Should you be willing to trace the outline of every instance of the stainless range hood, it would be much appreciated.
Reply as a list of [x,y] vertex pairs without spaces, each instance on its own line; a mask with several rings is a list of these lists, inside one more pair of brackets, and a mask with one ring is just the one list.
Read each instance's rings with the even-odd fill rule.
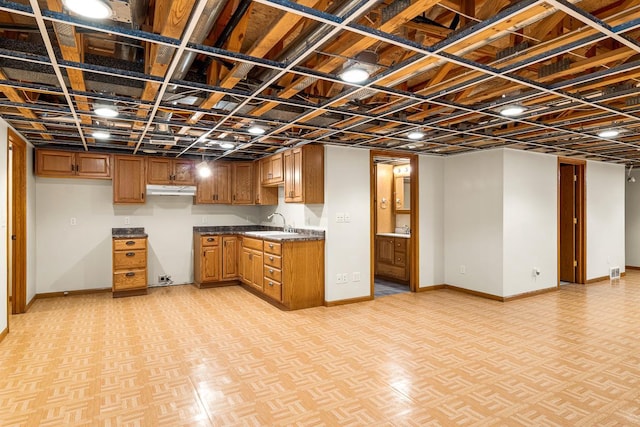
[[187,186],[165,185],[147,185],[146,189],[147,195],[158,195],[181,196],[194,196],[196,193],[196,186]]

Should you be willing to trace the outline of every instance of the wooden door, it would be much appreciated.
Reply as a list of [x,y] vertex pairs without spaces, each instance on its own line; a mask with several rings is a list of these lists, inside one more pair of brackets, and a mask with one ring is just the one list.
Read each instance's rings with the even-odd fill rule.
[[232,200],[231,183],[232,185],[231,174],[231,166],[229,163],[215,162],[213,170],[214,182],[214,203],[225,204],[231,204]]
[[238,241],[236,236],[223,236],[222,241],[222,279],[234,279],[238,277]]
[[203,282],[219,281],[221,277],[220,266],[220,250],[219,246],[211,246],[203,248],[201,263],[201,278]]
[[250,162],[233,163],[233,196],[232,200],[233,204],[253,204],[253,164]]
[[174,159],[173,162],[173,178],[172,183],[176,185],[195,185],[195,169],[193,161],[186,159]]
[[577,264],[576,249],[576,228],[577,220],[575,206],[576,208],[576,166],[571,164],[561,164],[560,167],[560,222],[559,226],[560,230],[560,250],[559,255],[560,263],[560,280],[573,283],[576,282],[576,268]]
[[69,177],[75,175],[75,153],[70,152],[47,150],[36,150],[36,175],[54,177]]
[[95,178],[102,178],[107,179],[111,178],[110,155],[106,154],[84,153],[76,153],[76,174],[78,177]]
[[148,157],[147,160],[147,183],[155,185],[170,185],[172,182],[172,159]]
[[27,155],[25,142],[9,128],[8,133],[8,146],[11,151],[7,154],[11,156],[11,181],[11,215],[11,233],[8,250],[11,251],[11,263],[7,266],[11,270],[10,274],[12,291],[11,310],[12,314],[25,313],[27,309],[26,265],[27,261],[27,224],[26,220],[27,204]]
[[113,157],[114,167],[113,186],[114,198],[113,200],[114,204],[138,204],[145,203],[145,160],[143,157],[117,155]]

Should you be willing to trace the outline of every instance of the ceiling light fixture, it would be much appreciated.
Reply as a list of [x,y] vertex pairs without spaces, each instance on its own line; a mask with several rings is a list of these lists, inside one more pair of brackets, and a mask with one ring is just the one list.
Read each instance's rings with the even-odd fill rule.
[[226,149],[231,149],[235,148],[236,144],[234,142],[228,141],[219,141],[218,144],[221,148]]
[[92,134],[92,136],[96,139],[98,139],[105,140],[110,138],[110,133],[105,131],[94,131]]
[[407,137],[410,139],[414,140],[418,140],[424,137],[425,135],[424,133],[418,130],[408,132]]
[[266,129],[260,126],[254,125],[252,125],[248,130],[249,133],[253,135],[261,135],[265,133],[266,131]]
[[118,116],[119,112],[116,106],[113,104],[103,102],[99,103],[94,103],[94,112],[99,116],[107,118],[114,118]]
[[196,165],[196,170],[197,172],[199,177],[204,178],[210,177],[212,174],[211,168],[209,166],[208,162],[204,160],[204,154],[201,162]]
[[633,168],[633,165],[631,165],[628,171],[627,182],[630,183],[634,183],[636,181],[635,177],[631,176],[631,172]]
[[619,135],[620,132],[618,130],[614,129],[605,129],[607,130],[600,131],[597,135],[602,138],[613,138]]
[[508,117],[513,117],[518,116],[522,114],[526,111],[526,107],[519,105],[510,105],[500,110],[500,114],[503,116]]
[[344,64],[343,69],[338,76],[344,81],[348,83],[361,83],[367,80],[377,67],[378,55],[372,51],[364,51],[358,54],[354,60],[349,60]]
[[112,17],[113,12],[110,6],[104,0],[63,0],[64,6],[70,11],[81,16],[92,19],[104,19]]

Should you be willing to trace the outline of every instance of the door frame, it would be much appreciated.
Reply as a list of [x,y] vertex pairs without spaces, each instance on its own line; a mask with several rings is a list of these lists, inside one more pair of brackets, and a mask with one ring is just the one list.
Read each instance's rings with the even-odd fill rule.
[[418,192],[419,194],[418,169],[418,156],[414,154],[396,151],[370,150],[370,262],[370,296],[373,300],[375,292],[375,237],[376,233],[375,214],[376,204],[375,206],[376,183],[375,176],[374,157],[381,156],[408,159],[411,168],[410,175],[410,223],[411,235],[409,239],[409,244],[410,258],[409,256],[410,279],[409,283],[411,292],[417,292],[419,285],[418,281],[419,273],[419,247],[418,243],[419,227]]
[[576,235],[576,259],[578,263],[576,270],[576,283],[582,284],[586,284],[586,216],[586,160],[558,157],[557,168],[557,178],[558,182],[557,193],[557,287],[560,288],[560,261],[561,257],[560,250],[560,235],[561,231],[560,214],[560,166],[563,164],[576,166],[576,192],[575,196],[576,202],[576,216],[577,220]]
[[7,155],[12,157],[12,172],[7,185],[12,185],[12,200],[7,199],[7,211],[12,204],[11,217],[7,220],[12,222],[12,233],[17,237],[13,241],[11,235],[7,235],[7,251],[11,251],[13,244],[12,265],[7,267],[12,269],[12,281],[6,286],[12,286],[11,313],[16,314],[25,313],[27,309],[26,274],[26,263],[27,227],[26,222],[27,200],[26,194],[27,190],[27,145],[18,134],[9,128],[7,139]]

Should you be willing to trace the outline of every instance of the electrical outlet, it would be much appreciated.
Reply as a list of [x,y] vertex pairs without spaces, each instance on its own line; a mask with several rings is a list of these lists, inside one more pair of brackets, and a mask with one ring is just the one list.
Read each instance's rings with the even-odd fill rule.
[[348,273],[343,273],[342,276],[342,283],[348,283]]
[[462,274],[466,274],[466,266],[464,265],[460,265],[459,269],[459,273]]
[[336,279],[336,284],[342,284],[343,282],[342,278],[342,274],[338,273]]
[[73,226],[77,225],[77,218],[73,217],[71,217],[70,220],[70,225]]
[[343,213],[336,213],[336,221],[337,223],[341,223],[345,222],[345,214]]
[[124,218],[124,224],[126,225],[130,225],[130,217],[126,216]]
[[352,276],[352,280],[353,282],[357,282],[361,280],[361,273],[359,272],[353,272]]
[[345,223],[349,223],[351,222],[351,218],[350,213],[346,212],[344,215],[344,221]]

